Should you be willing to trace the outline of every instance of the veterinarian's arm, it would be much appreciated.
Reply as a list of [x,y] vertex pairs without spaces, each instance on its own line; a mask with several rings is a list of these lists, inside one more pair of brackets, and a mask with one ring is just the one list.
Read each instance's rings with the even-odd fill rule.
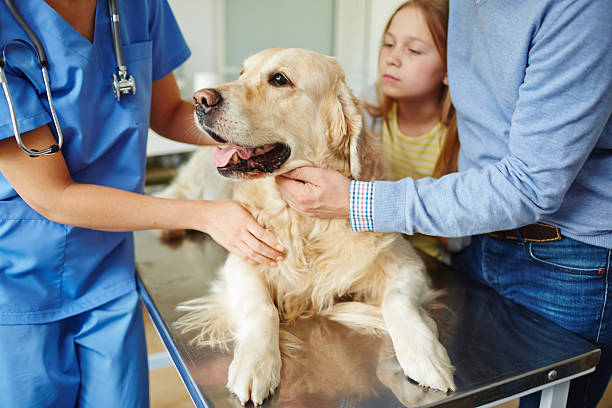
[[[174,200],[153,197],[104,186],[77,183],[71,178],[61,152],[48,156],[31,158],[20,149],[13,138],[0,141],[0,171],[29,206],[51,221],[87,228],[110,231],[128,231],[148,229],[193,229],[208,233],[219,243],[246,261],[272,263],[283,254],[275,249],[279,244],[271,233],[262,228],[253,218],[251,210],[231,200],[219,201]],[[23,141],[31,148],[38,149],[54,144],[55,140],[47,125],[22,134]]]
[[181,99],[180,92],[174,75],[171,73],[164,77],[153,82],[152,91],[150,119],[150,126],[155,132],[164,137],[180,142],[201,145],[215,145],[219,144],[209,136],[198,129],[194,123],[194,104]]

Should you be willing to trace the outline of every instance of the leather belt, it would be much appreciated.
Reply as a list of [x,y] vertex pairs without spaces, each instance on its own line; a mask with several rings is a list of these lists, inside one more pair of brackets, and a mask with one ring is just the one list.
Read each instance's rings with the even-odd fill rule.
[[488,234],[493,237],[501,239],[513,239],[518,240],[522,238],[522,240],[530,242],[548,242],[561,240],[563,237],[558,227],[540,222],[535,223],[517,229],[493,232]]

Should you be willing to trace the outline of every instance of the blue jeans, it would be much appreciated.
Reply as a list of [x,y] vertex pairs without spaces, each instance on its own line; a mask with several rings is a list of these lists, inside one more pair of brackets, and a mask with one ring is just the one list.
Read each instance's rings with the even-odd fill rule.
[[[569,238],[543,243],[494,238],[487,235],[474,236],[468,247],[453,256],[452,263],[455,268],[467,274],[473,279],[494,289],[502,296],[522,305],[551,321],[588,340],[602,349],[601,359],[595,372],[571,382],[567,407],[595,407],[604,392],[612,374],[612,298],[612,271],[611,262],[612,250],[585,244]],[[540,392],[521,399],[520,408],[539,407]]]

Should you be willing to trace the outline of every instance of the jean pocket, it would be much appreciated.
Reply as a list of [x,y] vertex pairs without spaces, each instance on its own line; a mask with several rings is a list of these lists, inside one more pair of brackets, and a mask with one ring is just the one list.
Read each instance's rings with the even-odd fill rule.
[[608,268],[609,249],[593,246],[568,238],[564,238],[558,241],[543,243],[531,242],[527,247],[530,257],[534,260],[548,265],[555,269],[570,273],[586,275],[599,275]]

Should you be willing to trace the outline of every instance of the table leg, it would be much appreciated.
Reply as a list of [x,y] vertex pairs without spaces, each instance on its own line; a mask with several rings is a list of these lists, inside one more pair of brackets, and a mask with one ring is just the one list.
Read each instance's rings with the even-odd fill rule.
[[570,383],[570,381],[565,381],[554,386],[542,390],[540,404],[540,408],[549,408],[566,407],[567,400]]
[[148,361],[149,371],[153,370],[166,367],[173,366],[173,361],[167,351],[157,353],[148,355]]

